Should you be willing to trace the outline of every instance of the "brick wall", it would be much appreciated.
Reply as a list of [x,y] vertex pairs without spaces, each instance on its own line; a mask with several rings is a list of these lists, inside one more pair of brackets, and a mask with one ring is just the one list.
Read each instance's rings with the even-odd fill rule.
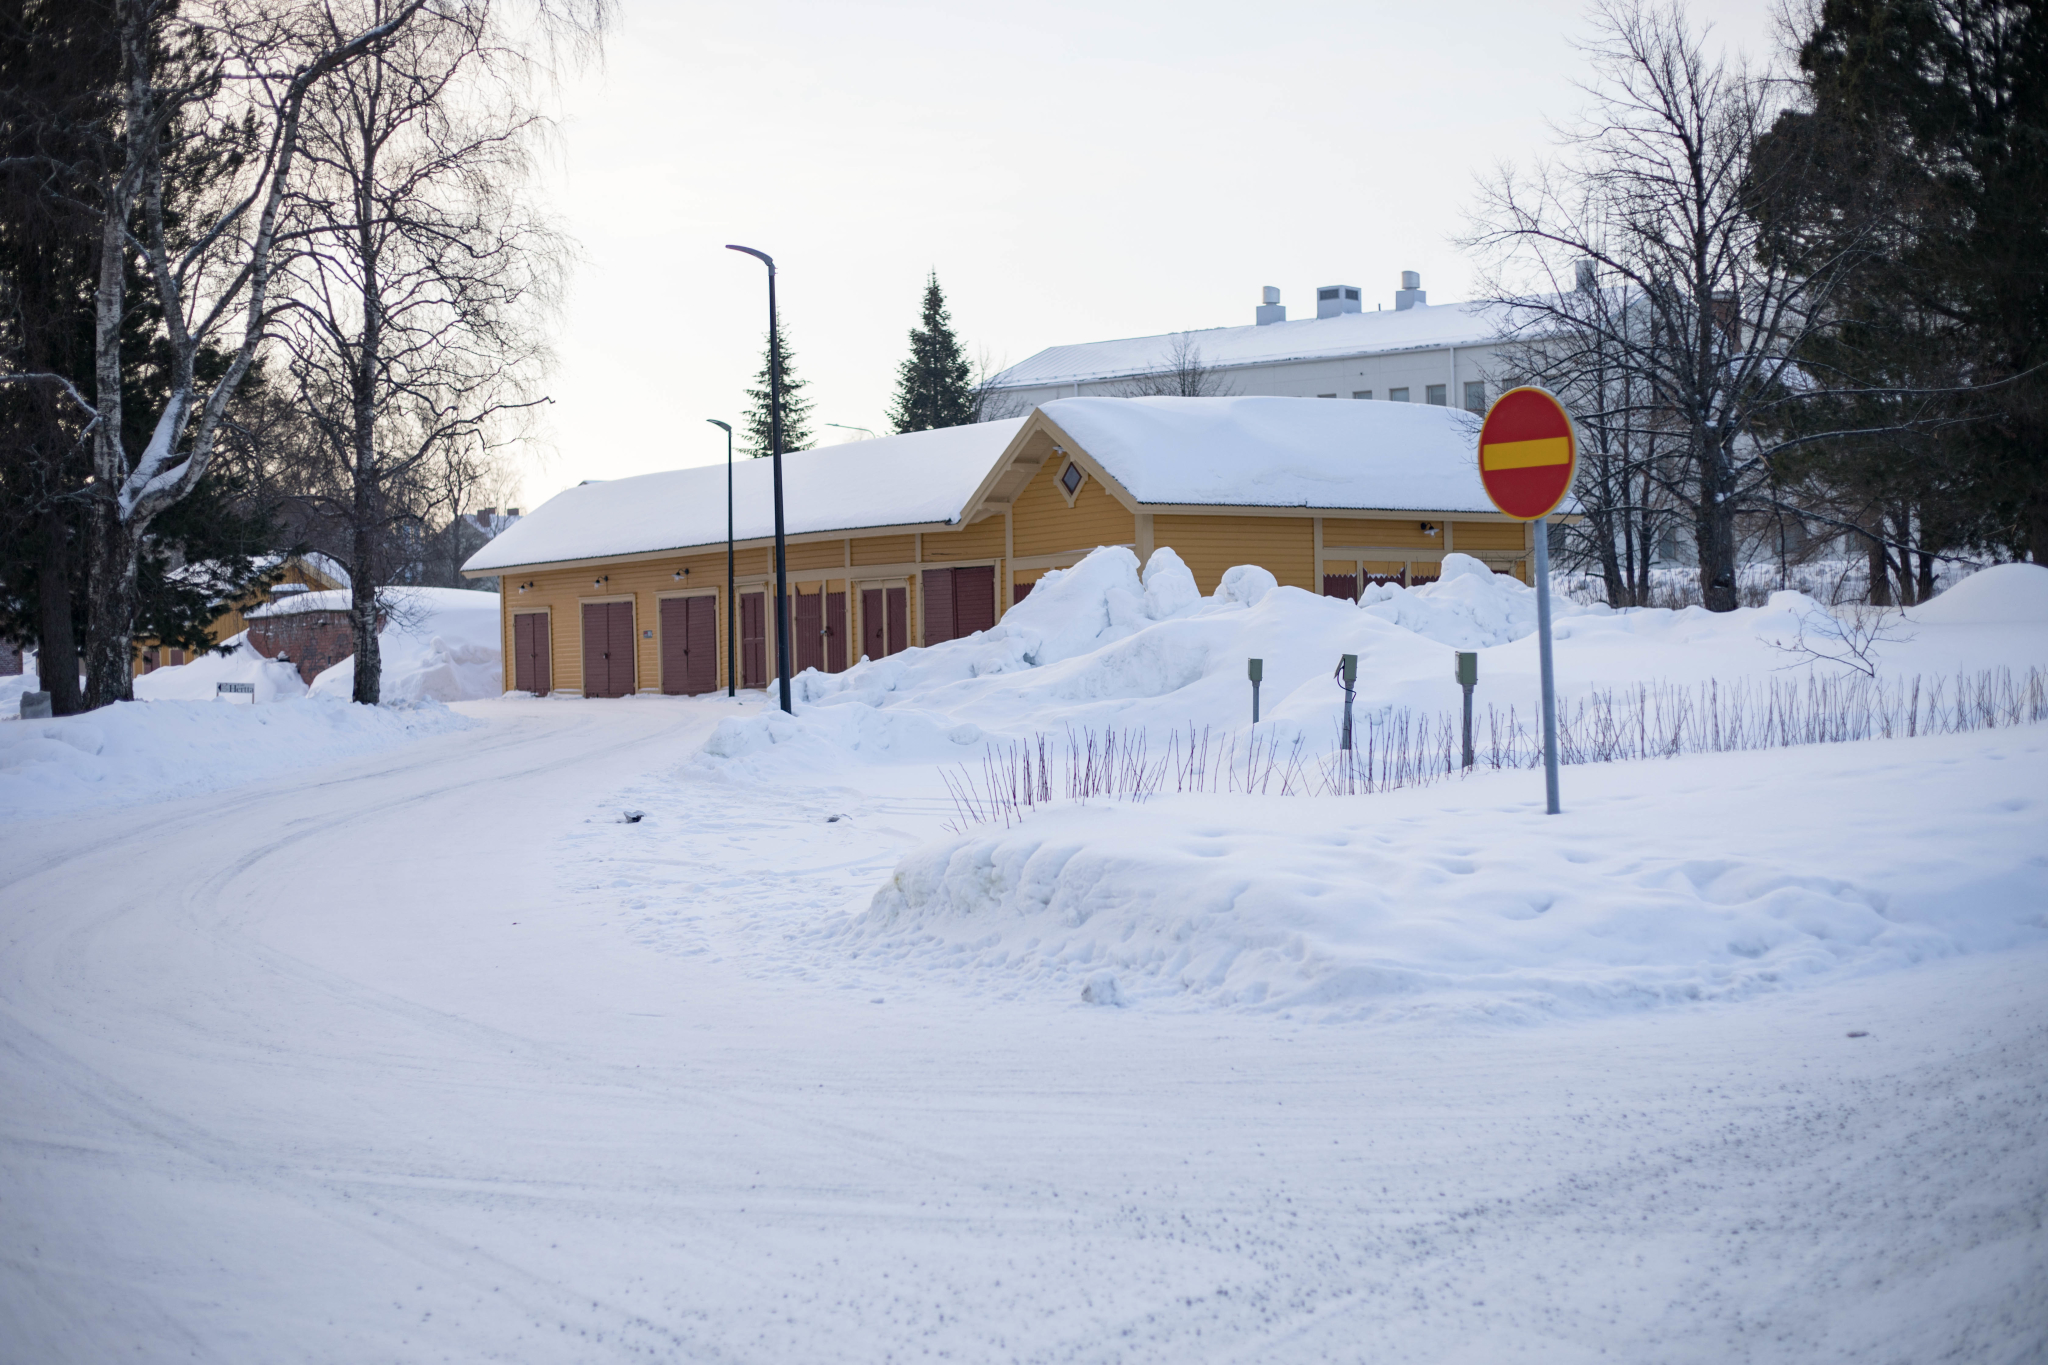
[[[249,624],[249,644],[266,658],[285,658],[294,664],[302,680],[309,685],[318,674],[354,653],[347,611],[314,611],[259,618]],[[377,628],[381,631],[385,622],[380,614]]]

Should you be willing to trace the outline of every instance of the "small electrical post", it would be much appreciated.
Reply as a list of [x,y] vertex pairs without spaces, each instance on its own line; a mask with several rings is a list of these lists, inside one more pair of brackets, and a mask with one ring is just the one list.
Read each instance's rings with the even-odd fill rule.
[[1252,690],[1252,723],[1257,724],[1260,718],[1260,688],[1263,672],[1263,659],[1251,657],[1248,661],[1248,676]]
[[1502,514],[1533,525],[1533,585],[1537,594],[1542,723],[1544,742],[1547,813],[1560,813],[1556,717],[1548,563],[1548,517],[1570,492],[1576,468],[1576,436],[1568,411],[1554,395],[1538,387],[1519,387],[1503,393],[1488,410],[1479,434],[1479,472],[1486,492]]
[[1462,767],[1468,771],[1475,763],[1473,740],[1473,693],[1478,673],[1476,652],[1459,651],[1455,655],[1455,678],[1463,692]]
[[1357,656],[1353,654],[1343,654],[1335,673],[1340,676],[1344,694],[1344,712],[1341,747],[1346,751],[1353,749],[1353,704],[1357,674]]

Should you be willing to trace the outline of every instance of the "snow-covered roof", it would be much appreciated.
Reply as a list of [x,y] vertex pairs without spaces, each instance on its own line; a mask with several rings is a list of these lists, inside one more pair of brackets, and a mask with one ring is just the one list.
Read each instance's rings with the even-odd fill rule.
[[1216,369],[1483,343],[1499,338],[1504,326],[1498,305],[1468,302],[1359,313],[1263,325],[1246,325],[1050,347],[1003,371],[993,382],[996,388],[1014,389],[1121,378],[1164,372],[1174,366],[1176,347],[1186,343],[1198,348],[1202,365]]
[[1259,396],[1232,398],[1075,398],[1049,401],[1039,409],[1142,504],[1490,512],[1494,509],[1480,482],[1476,454],[1479,417],[1446,407],[1391,402]]
[[[499,597],[497,592],[402,585],[393,585],[378,590],[379,607],[411,612],[459,610],[498,611]],[[347,588],[298,593],[245,612],[245,619],[255,620],[329,611],[348,611],[351,606],[351,592]]]
[[[972,494],[1024,423],[1016,419],[837,444],[784,455],[785,525],[788,534],[849,533],[885,526],[947,524],[958,520]],[[518,520],[466,561],[465,571],[489,571],[555,562],[684,549],[724,542],[727,534],[726,469],[722,463],[586,484],[564,491]],[[734,537],[744,542],[773,535],[772,461],[737,460],[733,471]]]

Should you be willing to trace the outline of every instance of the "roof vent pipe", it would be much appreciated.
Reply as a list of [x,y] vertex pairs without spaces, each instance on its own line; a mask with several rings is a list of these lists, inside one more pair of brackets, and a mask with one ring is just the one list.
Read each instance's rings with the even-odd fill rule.
[[1279,287],[1265,286],[1262,292],[1262,305],[1255,310],[1256,325],[1261,326],[1286,321],[1286,308],[1280,303],[1281,293]]
[[1401,275],[1401,289],[1395,294],[1395,307],[1397,311],[1409,309],[1419,304],[1426,305],[1426,291],[1421,289],[1419,271],[1404,271]]

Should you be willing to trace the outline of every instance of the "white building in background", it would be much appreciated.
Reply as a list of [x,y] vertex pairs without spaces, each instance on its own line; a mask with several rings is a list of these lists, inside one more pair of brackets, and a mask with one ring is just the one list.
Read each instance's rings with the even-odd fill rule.
[[1017,415],[1040,403],[1063,397],[1118,395],[1138,391],[1194,361],[1210,372],[1211,393],[1416,402],[1482,411],[1497,393],[1494,341],[1501,328],[1497,308],[1479,303],[1429,305],[1417,272],[1405,272],[1391,308],[1364,309],[1363,291],[1355,285],[1331,285],[1317,289],[1316,316],[1288,322],[1278,288],[1266,287],[1253,324],[1048,348],[1003,371],[992,383],[991,416]]

